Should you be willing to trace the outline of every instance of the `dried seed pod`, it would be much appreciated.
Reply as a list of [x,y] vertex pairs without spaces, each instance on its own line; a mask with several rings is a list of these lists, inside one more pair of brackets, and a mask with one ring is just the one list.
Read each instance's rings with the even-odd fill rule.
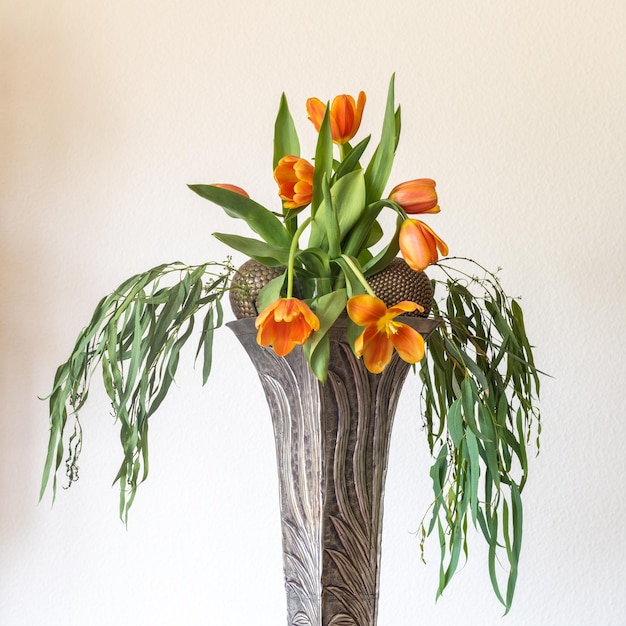
[[431,311],[433,296],[433,288],[429,278],[424,272],[417,272],[410,268],[402,257],[397,257],[383,270],[371,276],[367,280],[377,297],[384,301],[387,308],[406,300],[414,302],[424,307],[424,312],[415,311],[406,315],[417,317],[427,317]]
[[250,258],[239,268],[233,277],[229,294],[229,299],[232,310],[237,319],[256,317],[258,313],[258,295],[262,288],[273,279],[285,273],[285,266],[270,267]]

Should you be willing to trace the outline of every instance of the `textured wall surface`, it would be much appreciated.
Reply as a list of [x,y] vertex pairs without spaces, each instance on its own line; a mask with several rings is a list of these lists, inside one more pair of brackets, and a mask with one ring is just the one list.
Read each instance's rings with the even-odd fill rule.
[[261,202],[279,207],[271,172],[273,123],[281,91],[287,92],[306,156],[312,156],[315,134],[304,113],[304,99],[366,90],[368,97],[362,132],[379,135],[388,79],[396,71],[396,93],[403,110],[403,133],[391,181],[430,176],[437,180],[442,209],[435,226],[454,254],[476,258],[492,269],[500,266],[506,291],[521,296],[539,365],[554,377],[544,381],[542,450],[533,462],[525,499],[525,531],[516,600],[506,620],[490,589],[485,550],[478,539],[470,544],[470,559],[435,605],[439,550],[435,539],[426,545],[427,566],[422,564],[415,532],[430,501],[429,462],[418,411],[419,385],[406,383],[395,423],[385,505],[379,626],[464,623],[521,626],[617,625],[626,623],[624,516],[625,363],[626,181],[626,5],[623,0],[426,2],[422,0],[317,2],[162,0],[54,2],[4,0],[0,6],[0,619],[2,626],[280,625],[285,618],[273,436],[265,400],[254,369],[228,329],[216,335],[216,368],[205,388],[189,353],[171,396],[151,421],[151,473],[136,499],[127,529],[117,518],[117,488],[110,487],[120,461],[118,437],[103,391],[96,385],[83,416],[84,440],[80,481],[50,506],[50,496],[36,504],[47,441],[46,396],[54,374],[99,299],[130,275],[166,261],[222,260],[229,252],[210,233],[247,231],[188,190],[186,183],[234,182]]

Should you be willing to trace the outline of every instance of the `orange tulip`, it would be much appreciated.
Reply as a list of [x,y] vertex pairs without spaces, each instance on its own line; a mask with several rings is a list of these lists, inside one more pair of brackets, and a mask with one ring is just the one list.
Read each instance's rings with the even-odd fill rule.
[[310,204],[312,197],[314,167],[307,160],[292,155],[288,155],[280,159],[274,172],[274,177],[279,186],[279,196],[283,199],[285,208],[297,208]]
[[[344,144],[351,140],[356,134],[359,128],[366,99],[365,93],[361,91],[358,96],[357,104],[351,95],[339,95],[334,98],[330,110],[330,124],[333,143],[338,144]],[[318,132],[319,132],[326,110],[326,105],[316,98],[309,98],[306,104],[307,114]]]
[[294,298],[282,298],[272,303],[261,312],[256,319],[255,325],[258,330],[257,343],[262,346],[267,347],[271,345],[278,356],[284,356],[290,353],[295,346],[304,344],[313,330],[319,330],[320,324],[319,320],[304,301]]
[[418,332],[411,327],[395,320],[397,316],[423,308],[414,302],[403,301],[388,309],[380,298],[366,294],[351,297],[347,303],[347,311],[349,316],[357,325],[366,327],[355,342],[354,349],[357,356],[362,357],[366,368],[371,372],[378,375],[390,363],[394,347],[401,358],[405,361],[412,364],[421,360],[424,355],[424,339]]
[[448,246],[424,223],[418,220],[412,219],[408,219],[401,225],[399,236],[399,244],[402,255],[409,266],[416,271],[422,271],[429,265],[438,261],[438,250],[445,257],[448,253]]
[[240,187],[234,185],[223,183],[225,184],[219,183],[215,183],[211,186],[221,188],[232,191],[241,195],[245,197],[249,198],[249,194],[245,190]]
[[435,188],[436,182],[431,179],[424,178],[408,181],[397,185],[390,193],[389,199],[397,203],[407,214],[437,213],[440,211],[437,194]]

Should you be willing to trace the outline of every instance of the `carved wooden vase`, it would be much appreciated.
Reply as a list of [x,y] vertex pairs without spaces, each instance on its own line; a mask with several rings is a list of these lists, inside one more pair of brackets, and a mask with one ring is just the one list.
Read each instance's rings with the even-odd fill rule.
[[[346,322],[340,320],[330,331],[331,354],[327,383],[321,384],[312,373],[299,346],[285,357],[279,357],[270,349],[257,345],[254,318],[236,320],[228,324],[245,348],[259,375],[272,415],[278,466],[285,583],[287,599],[287,625],[292,626],[375,626],[377,618],[378,589],[384,489],[392,423],[400,392],[410,366],[396,356],[380,375],[371,374],[355,356],[346,338]],[[398,318],[413,327],[427,338],[437,325],[435,320],[417,317]]]

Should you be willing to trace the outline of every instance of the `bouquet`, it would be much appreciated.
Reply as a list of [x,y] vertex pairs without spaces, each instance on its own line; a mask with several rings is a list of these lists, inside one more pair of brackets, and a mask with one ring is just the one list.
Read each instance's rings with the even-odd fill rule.
[[[470,259],[448,256],[448,246],[424,220],[440,211],[435,181],[426,177],[398,183],[385,195],[401,130],[400,107],[395,104],[393,75],[389,85],[380,139],[367,159],[371,136],[356,141],[366,103],[366,94],[336,96],[329,105],[313,97],[306,102],[306,114],[318,135],[313,159],[301,157],[299,138],[285,95],[281,97],[274,133],[273,174],[277,188],[277,208],[269,209],[251,199],[246,191],[233,184],[189,185],[195,193],[221,207],[231,217],[246,221],[252,236],[216,233],[217,239],[246,256],[272,276],[252,295],[258,343],[283,356],[300,345],[315,376],[324,384],[329,364],[329,330],[340,316],[347,316],[349,343],[368,371],[377,375],[387,366],[394,351],[417,370],[422,387],[421,417],[433,460],[431,471],[434,499],[420,526],[420,546],[436,529],[442,554],[438,593],[443,592],[457,568],[471,528],[479,529],[488,544],[488,564],[493,590],[508,611],[516,584],[522,533],[522,493],[528,474],[527,446],[540,432],[540,414],[537,404],[541,384],[519,302],[505,294],[497,275]],[[70,485],[78,478],[78,462],[83,440],[79,414],[88,396],[92,376],[98,366],[120,430],[123,458],[115,481],[120,485],[120,515],[125,522],[139,485],[148,476],[148,424],[174,382],[183,346],[194,336],[197,340],[195,355],[202,362],[203,384],[211,373],[214,331],[224,324],[223,296],[247,289],[241,273],[229,260],[192,266],[170,262],[129,278],[97,305],[90,323],[81,331],[68,360],[58,368],[49,400],[50,436],[40,498],[50,483],[55,497],[58,471],[63,464]],[[399,254],[411,275],[430,268],[436,273],[426,303],[405,299],[390,301],[373,288],[377,277],[397,262]],[[426,343],[406,321],[406,315],[427,315],[430,308],[440,324]],[[381,220],[383,211],[392,215],[396,226],[386,235]],[[504,587],[496,566],[506,562]]]

